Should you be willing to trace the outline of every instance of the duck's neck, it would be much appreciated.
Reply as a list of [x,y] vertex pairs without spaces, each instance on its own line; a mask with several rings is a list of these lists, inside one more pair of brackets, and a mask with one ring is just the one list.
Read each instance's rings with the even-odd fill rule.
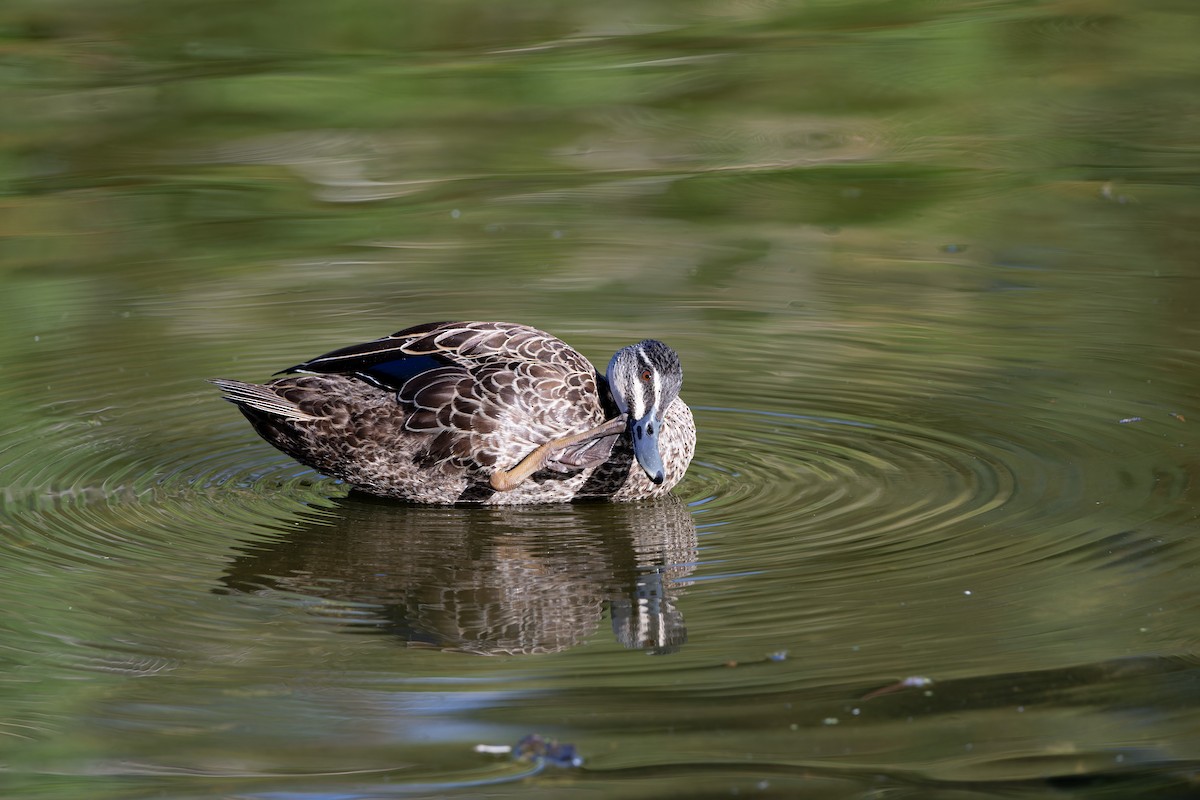
[[612,394],[609,383],[605,375],[596,369],[595,376],[598,396],[602,407],[605,419],[612,419],[620,415],[621,412]]

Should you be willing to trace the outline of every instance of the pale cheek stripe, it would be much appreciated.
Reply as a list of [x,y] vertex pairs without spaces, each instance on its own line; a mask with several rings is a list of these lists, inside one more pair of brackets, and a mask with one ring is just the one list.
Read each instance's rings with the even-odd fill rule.
[[635,378],[634,385],[630,387],[630,398],[632,401],[630,405],[630,409],[634,418],[639,419],[643,417],[646,411],[645,406],[645,397],[639,381]]
[[654,392],[653,399],[653,408],[658,409],[662,413],[661,402],[661,385],[660,376],[657,371],[652,371],[651,374],[653,378],[653,388]]
[[[637,399],[634,417],[640,419],[646,415],[647,411],[645,400],[644,383],[635,377],[636,391],[634,395]],[[649,371],[654,380],[654,396],[655,404],[657,404],[658,393],[659,389],[658,384],[659,379],[657,371],[653,366],[644,351],[639,348],[635,351],[640,361],[645,369]]]

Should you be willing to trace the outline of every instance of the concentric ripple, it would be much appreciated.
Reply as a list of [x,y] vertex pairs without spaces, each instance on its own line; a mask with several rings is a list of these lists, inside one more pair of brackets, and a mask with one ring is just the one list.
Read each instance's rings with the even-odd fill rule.
[[[696,410],[704,447],[684,486],[701,513],[733,518],[753,529],[760,549],[764,537],[777,543],[779,557],[791,560],[864,551],[876,555],[875,568],[889,571],[976,556],[982,547],[1009,568],[1046,563],[1080,548],[1092,552],[1099,532],[1111,528],[1116,505],[1132,528],[1153,522],[1164,494],[1185,492],[1188,466],[1180,448],[1194,439],[1191,431],[1163,410],[1154,419],[1120,418],[1095,408],[1053,404],[1025,410],[1018,426],[989,414],[986,402],[956,400],[955,418],[929,418],[925,425],[832,412],[803,414],[714,407]],[[966,422],[973,427],[971,436],[950,432]],[[993,528],[984,545],[979,534]],[[873,566],[857,562],[857,570]]]
[[895,540],[900,530],[919,528],[926,537],[1000,507],[1011,500],[1016,486],[1011,466],[997,453],[992,453],[966,439],[883,420],[847,419],[829,415],[804,415],[722,408],[698,409],[701,429],[714,431],[703,460],[694,470],[706,506],[754,523],[783,528],[807,539],[811,548],[830,536],[840,550],[883,539]]
[[[116,405],[94,413],[61,407],[42,411],[52,421],[0,433],[5,444],[0,501],[0,555],[7,577],[0,591],[6,614],[0,628],[24,646],[23,662],[37,665],[48,675],[63,671],[142,676],[169,673],[197,646],[226,650],[237,645],[225,640],[224,628],[236,610],[202,602],[178,588],[213,583],[230,542],[279,528],[300,511],[340,491],[335,484],[257,446],[231,418],[204,431],[194,412],[195,393],[182,392],[159,397],[153,416]],[[110,635],[114,625],[123,632],[117,640]]]

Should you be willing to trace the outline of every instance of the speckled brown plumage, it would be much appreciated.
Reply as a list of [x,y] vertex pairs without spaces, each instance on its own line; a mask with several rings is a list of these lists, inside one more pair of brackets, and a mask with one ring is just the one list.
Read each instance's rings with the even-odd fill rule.
[[497,470],[509,470],[542,444],[593,428],[618,415],[606,381],[585,358],[560,339],[528,326],[496,322],[450,322],[420,325],[374,341],[337,350],[286,370],[292,374],[261,385],[225,380],[214,381],[268,442],[310,467],[373,494],[429,503],[475,502],[496,504],[566,501],[585,498],[636,499],[666,494],[683,476],[694,452],[695,430],[690,409],[676,396],[663,413],[659,443],[666,478],[656,486],[634,462],[630,434],[623,430],[568,446],[553,454],[539,471],[510,491],[495,491],[488,481]]

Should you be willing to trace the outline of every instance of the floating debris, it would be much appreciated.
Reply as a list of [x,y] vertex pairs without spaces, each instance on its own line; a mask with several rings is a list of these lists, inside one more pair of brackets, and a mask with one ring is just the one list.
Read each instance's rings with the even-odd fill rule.
[[1170,416],[1180,422],[1186,422],[1186,419],[1183,414],[1176,412],[1169,412]]
[[545,763],[564,768],[577,768],[583,765],[583,758],[577,754],[575,745],[566,743],[559,743],[536,734],[530,734],[520,740],[514,748],[513,753],[513,758],[520,761]]
[[729,668],[734,668],[744,665],[769,663],[772,662],[782,662],[787,660],[789,651],[785,649],[766,654],[763,658],[742,662],[732,659],[722,662],[722,666]]
[[911,676],[902,680],[900,683],[904,688],[921,688],[929,686],[933,684],[933,680],[927,677],[921,676]]
[[541,765],[548,764],[562,768],[576,768],[582,766],[583,758],[579,756],[573,744],[559,743],[536,734],[529,734],[521,739],[515,746],[501,745],[477,744],[473,748],[475,752],[492,755],[511,755],[514,760]]
[[1118,424],[1128,424],[1132,423],[1141,422],[1143,418],[1134,416],[1136,417],[1129,417],[1118,420]]
[[893,684],[888,685],[875,690],[863,696],[862,700],[867,700],[884,695],[910,688],[924,688],[933,685],[933,680],[927,677],[921,676],[909,676]]
[[511,753],[513,749],[511,745],[498,745],[476,744],[473,751],[480,753],[498,755],[506,755]]

